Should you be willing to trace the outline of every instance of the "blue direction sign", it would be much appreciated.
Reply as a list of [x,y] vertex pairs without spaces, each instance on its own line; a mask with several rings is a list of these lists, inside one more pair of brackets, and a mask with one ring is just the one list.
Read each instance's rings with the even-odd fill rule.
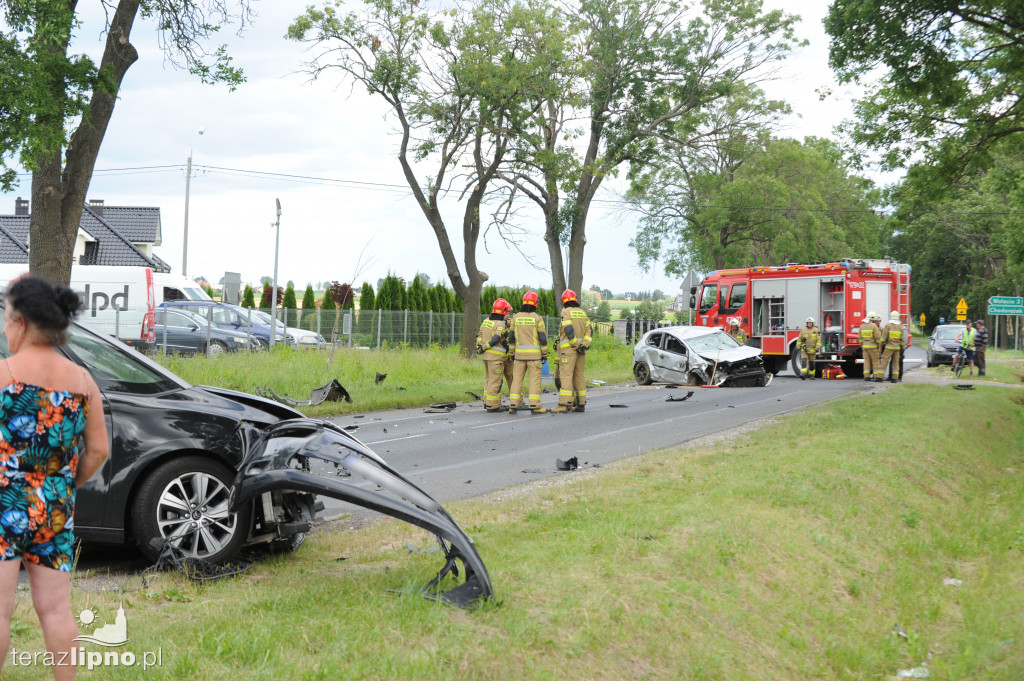
[[[1018,306],[1016,307],[1024,306],[1024,297],[994,296],[989,298],[988,302],[990,306]],[[1007,313],[998,313],[1002,315]]]
[[990,304],[988,307],[988,315],[1024,315],[1024,305],[998,305]]

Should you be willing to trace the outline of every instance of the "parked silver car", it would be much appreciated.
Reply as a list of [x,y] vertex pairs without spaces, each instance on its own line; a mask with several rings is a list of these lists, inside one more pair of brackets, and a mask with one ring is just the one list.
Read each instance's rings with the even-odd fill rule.
[[677,326],[655,329],[647,332],[636,345],[633,352],[634,376],[639,384],[646,385],[656,382],[690,385],[706,385],[729,386],[733,385],[766,386],[772,382],[773,374],[765,369],[760,349],[741,344],[720,329],[689,326]]

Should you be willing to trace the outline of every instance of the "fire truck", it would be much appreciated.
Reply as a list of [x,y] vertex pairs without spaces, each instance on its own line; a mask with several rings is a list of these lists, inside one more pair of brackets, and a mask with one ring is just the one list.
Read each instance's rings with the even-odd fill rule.
[[884,259],[850,259],[834,262],[720,270],[706,276],[699,287],[691,287],[690,308],[696,310],[695,325],[728,328],[731,319],[736,317],[749,338],[748,344],[761,349],[767,370],[777,374],[791,361],[795,373],[799,373],[802,360],[795,342],[808,317],[813,317],[822,334],[822,349],[816,357],[816,375],[828,363],[841,363],[845,374],[852,377],[863,377],[863,362],[859,338],[859,328],[869,311],[882,315],[884,325],[893,309],[909,320],[911,266]]

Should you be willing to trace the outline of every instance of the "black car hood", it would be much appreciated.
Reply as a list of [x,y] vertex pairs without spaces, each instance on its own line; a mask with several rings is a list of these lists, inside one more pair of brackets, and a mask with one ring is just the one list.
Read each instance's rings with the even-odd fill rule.
[[240,420],[245,420],[260,423],[269,423],[296,418],[304,418],[303,414],[283,404],[254,395],[217,387],[207,386],[193,386],[195,389],[221,397],[225,398],[254,411],[251,417],[239,416]]

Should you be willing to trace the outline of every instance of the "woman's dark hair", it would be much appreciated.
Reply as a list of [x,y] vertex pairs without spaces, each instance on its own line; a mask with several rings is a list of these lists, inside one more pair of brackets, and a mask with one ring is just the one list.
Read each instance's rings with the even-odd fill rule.
[[77,293],[65,286],[55,285],[40,277],[29,275],[15,281],[8,286],[6,297],[7,305],[45,334],[53,345],[63,345],[66,341],[66,331],[72,319],[76,317],[83,304]]

